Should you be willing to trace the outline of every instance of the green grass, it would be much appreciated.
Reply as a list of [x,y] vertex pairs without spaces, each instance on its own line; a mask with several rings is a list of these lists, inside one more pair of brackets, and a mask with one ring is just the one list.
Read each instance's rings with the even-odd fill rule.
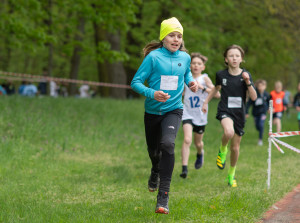
[[[143,100],[131,100],[123,101],[108,99],[92,99],[88,100],[71,98],[67,99],[7,97],[0,97],[0,129],[0,222],[201,222],[257,222],[267,209],[299,183],[300,174],[298,170],[300,155],[283,147],[285,154],[281,154],[273,146],[272,153],[272,174],[270,191],[266,191],[267,167],[267,133],[265,137],[263,147],[256,146],[258,134],[254,128],[253,119],[249,119],[245,129],[246,133],[242,140],[240,156],[236,174],[239,188],[228,188],[226,181],[228,166],[223,172],[217,169],[215,162],[222,133],[220,125],[215,118],[216,108],[216,100],[210,104],[209,122],[204,138],[206,155],[204,167],[199,170],[193,168],[196,147],[192,146],[189,167],[189,177],[184,180],[179,177],[181,169],[180,152],[183,136],[181,128],[176,139],[176,160],[171,187],[169,207],[170,215],[158,215],[153,213],[156,203],[156,193],[148,193],[147,182],[150,171],[150,164],[145,143],[143,119]],[[293,110],[290,119],[283,117],[283,131],[297,130],[296,114]],[[299,148],[299,136],[283,139],[287,142]],[[266,122],[266,134],[268,130]]]

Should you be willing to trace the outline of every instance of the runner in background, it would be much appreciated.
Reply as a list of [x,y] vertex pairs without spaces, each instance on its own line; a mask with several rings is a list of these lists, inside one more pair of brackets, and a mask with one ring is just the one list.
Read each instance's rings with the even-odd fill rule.
[[[202,74],[205,69],[205,64],[208,59],[204,56],[199,53],[191,53],[191,70],[193,77],[197,82],[199,87],[198,91],[194,93],[185,85],[184,96],[184,105],[182,121],[183,124],[184,140],[182,147],[182,172],[179,177],[186,178],[188,173],[188,163],[190,152],[190,148],[193,138],[193,131],[194,133],[194,141],[197,151],[195,164],[195,168],[197,169],[201,168],[204,162],[204,148],[203,138],[207,121],[207,113],[204,114],[201,110],[202,105],[208,94],[214,86],[212,82],[206,73]],[[217,96],[220,97],[219,91]]]
[[[132,89],[146,97],[145,104],[145,113],[144,120],[147,146],[150,159],[152,163],[151,174],[148,183],[149,192],[153,192],[160,188],[157,197],[156,213],[168,214],[169,210],[168,203],[170,186],[175,160],[174,152],[175,140],[181,122],[183,109],[182,98],[182,94],[184,87],[184,82],[194,92],[198,90],[198,85],[193,79],[190,73],[190,56],[185,51],[183,40],[183,29],[179,21],[175,17],[162,21],[160,31],[160,42],[152,42],[146,45],[144,49],[144,59],[133,79],[131,83]],[[145,86],[145,81],[147,81],[148,86]]]
[[217,158],[217,167],[222,170],[225,169],[226,157],[228,151],[227,147],[230,140],[231,141],[230,150],[230,166],[227,177],[228,185],[232,187],[237,187],[235,176],[236,165],[238,160],[241,140],[244,134],[245,116],[245,105],[247,90],[252,101],[255,101],[257,97],[256,92],[253,86],[252,79],[250,73],[244,69],[240,68],[240,64],[243,62],[244,52],[240,46],[236,45],[232,45],[227,48],[224,53],[225,64],[229,67],[227,69],[217,72],[216,77],[216,84],[207,97],[203,105],[202,110],[205,114],[207,111],[209,102],[216,93],[221,89],[221,99],[218,105],[218,110],[216,118],[220,121],[224,131],[221,144]]
[[282,90],[282,82],[280,81],[276,81],[274,86],[274,90],[270,92],[271,100],[273,100],[273,123],[276,127],[276,132],[280,132],[281,130],[282,125],[281,124],[281,120],[285,106],[283,100],[285,94]]
[[269,104],[270,96],[265,90],[267,86],[267,84],[265,80],[259,79],[255,83],[257,95],[257,99],[254,101],[250,99],[248,101],[246,107],[246,118],[250,117],[249,116],[249,108],[253,105],[252,114],[254,118],[256,128],[259,133],[259,136],[258,145],[261,146],[263,145],[263,141],[264,125],[266,118],[266,114],[269,108]]
[[297,120],[298,118],[298,127],[300,131],[300,81],[298,84],[297,91],[298,91],[295,95],[294,97],[293,104],[295,106],[296,110],[298,113]]

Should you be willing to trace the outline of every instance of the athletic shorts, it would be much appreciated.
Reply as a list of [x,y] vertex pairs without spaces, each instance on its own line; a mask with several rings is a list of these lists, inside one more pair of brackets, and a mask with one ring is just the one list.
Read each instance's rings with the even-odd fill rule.
[[183,120],[182,123],[183,125],[187,123],[192,125],[193,127],[193,132],[200,134],[203,134],[205,131],[205,125],[203,126],[198,126],[193,124],[191,119],[186,119],[188,120]]
[[245,132],[244,131],[245,122],[237,120],[235,117],[224,112],[221,112],[217,114],[216,118],[220,121],[225,118],[229,118],[232,119],[234,126],[234,131],[237,135],[242,136],[243,136]]
[[282,119],[280,118],[282,118],[283,112],[277,112],[273,113],[273,119],[276,118]]

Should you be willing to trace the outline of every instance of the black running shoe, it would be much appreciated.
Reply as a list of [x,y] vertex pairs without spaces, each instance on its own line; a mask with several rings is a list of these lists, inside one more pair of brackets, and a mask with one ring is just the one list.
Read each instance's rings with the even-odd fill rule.
[[181,172],[180,177],[184,178],[185,179],[187,177],[188,171],[182,171],[182,174]]
[[202,153],[198,155],[197,153],[197,158],[195,162],[195,169],[199,169],[203,166],[204,162],[204,150],[202,150]]
[[149,192],[153,192],[157,190],[159,186],[160,179],[159,177],[159,173],[152,170],[151,169],[151,174],[148,181],[148,186]]
[[160,191],[157,196],[157,203],[155,213],[165,214],[169,214],[168,202],[169,198],[169,193],[167,192],[162,192]]

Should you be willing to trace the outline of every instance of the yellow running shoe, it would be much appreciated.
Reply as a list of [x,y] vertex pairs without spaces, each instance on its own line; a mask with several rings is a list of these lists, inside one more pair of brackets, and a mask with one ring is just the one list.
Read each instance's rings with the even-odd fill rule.
[[221,151],[220,153],[220,149],[218,154],[216,163],[218,168],[222,170],[225,168],[226,160],[226,158],[227,152],[222,153]]
[[237,183],[235,178],[234,175],[228,175],[227,179],[228,181],[228,186],[233,187],[237,187]]

